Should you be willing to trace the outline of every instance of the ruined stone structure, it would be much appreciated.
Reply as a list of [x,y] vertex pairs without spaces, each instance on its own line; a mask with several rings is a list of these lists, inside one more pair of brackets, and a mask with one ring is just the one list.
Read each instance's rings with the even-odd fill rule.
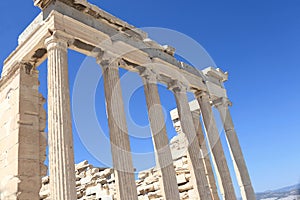
[[[77,199],[82,200],[93,200],[97,199],[106,200],[113,200],[116,194],[115,181],[115,177],[112,169],[108,168],[97,168],[85,161],[75,165],[76,184],[77,192]],[[170,144],[174,167],[176,175],[176,179],[181,200],[197,199],[195,191],[191,182],[191,177],[187,155],[188,142],[183,133],[179,131],[178,135],[171,139]],[[140,172],[136,181],[137,192],[139,200],[163,200],[163,194],[161,190],[161,174],[158,168],[154,168]],[[42,187],[40,193],[40,198],[43,200],[51,200],[49,186],[49,176],[47,176],[42,178]],[[181,128],[177,121],[175,124],[176,128]],[[213,176],[213,174],[207,172],[207,176],[209,174]],[[172,113],[176,113],[176,109]],[[216,188],[213,188],[216,193]]]
[[[119,78],[119,67],[140,74],[143,81],[157,164],[156,170],[153,177],[159,181],[159,199],[175,200],[184,199],[218,199],[216,183],[212,172],[215,172],[222,198],[228,200],[236,200],[235,192],[212,111],[212,105],[218,109],[222,118],[236,173],[243,199],[254,200],[255,196],[247,169],[228,108],[230,104],[222,83],[227,80],[227,74],[218,69],[210,68],[200,71],[174,58],[175,49],[169,46],[162,46],[148,38],[146,33],[92,5],[83,0],[34,0],[35,5],[41,8],[42,12],[19,37],[19,47],[5,60],[0,83],[0,109],[1,113],[0,128],[0,180],[7,179],[6,188],[9,199],[40,200],[41,177],[46,175],[45,159],[46,139],[45,129],[46,113],[43,107],[45,100],[39,93],[38,72],[36,68],[48,58],[48,97],[48,113],[49,179],[50,200],[77,200],[76,187],[78,178],[81,174],[79,168],[75,177],[74,157],[70,107],[70,97],[68,75],[68,48],[95,58],[103,71],[104,83],[114,171],[114,177],[106,177],[106,182],[113,179],[115,183],[111,189],[114,199],[123,200],[137,200],[142,194],[137,190],[130,150],[130,146]],[[181,161],[188,164],[185,179],[189,180],[189,188],[193,190],[187,197],[182,195],[182,186],[177,184],[178,180],[184,180],[183,176],[176,176],[163,117],[157,83],[164,83],[174,94],[178,109],[173,121],[180,121],[180,133],[187,142],[186,160]],[[186,92],[192,92],[197,100],[199,107],[191,112]],[[112,172],[91,169],[88,173],[109,176]],[[206,138],[203,134],[200,124],[200,113],[204,122]],[[142,176],[139,184],[151,184],[155,182],[147,182]],[[107,187],[101,178],[98,187]],[[142,192],[145,197],[151,195],[146,190]],[[207,155],[211,151],[212,163]],[[208,139],[208,145],[204,143],[204,138]],[[48,182],[43,178],[43,183]]]

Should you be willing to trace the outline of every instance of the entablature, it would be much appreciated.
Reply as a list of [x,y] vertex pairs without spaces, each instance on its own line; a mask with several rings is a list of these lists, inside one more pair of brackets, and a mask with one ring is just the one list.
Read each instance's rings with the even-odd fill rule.
[[[95,57],[99,50],[108,52],[122,59],[124,64],[120,66],[131,71],[137,72],[136,66],[150,66],[161,77],[159,81],[165,84],[173,80],[179,80],[188,85],[191,92],[212,90],[212,94],[223,93],[217,96],[226,96],[226,92],[222,85],[216,84],[214,75],[219,73],[211,73],[213,69],[200,71],[193,67],[183,62],[178,61],[174,56],[175,52],[175,48],[168,46],[163,46],[148,38],[147,34],[140,30],[98,8],[91,6],[87,10],[93,10],[100,16],[96,17],[85,11],[69,5],[61,1],[53,1],[44,8],[42,12],[22,34],[19,38],[19,45],[15,51],[7,58],[4,64],[3,76],[15,60],[28,62],[36,67],[42,63],[47,57],[47,52],[44,43],[45,39],[49,37],[56,32],[60,32],[73,38],[73,42],[69,44],[69,48],[89,56]],[[219,74],[224,79],[223,75]]]

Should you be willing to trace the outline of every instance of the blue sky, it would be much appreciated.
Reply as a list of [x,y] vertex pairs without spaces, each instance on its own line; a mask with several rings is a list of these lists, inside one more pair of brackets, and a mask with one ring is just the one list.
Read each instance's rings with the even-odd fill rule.
[[[218,66],[229,73],[229,80],[226,86],[230,98],[234,103],[231,111],[255,190],[260,191],[282,187],[300,182],[300,161],[299,157],[300,147],[300,104],[300,77],[300,2],[296,0],[236,1],[200,1],[196,0],[186,1],[139,1],[135,0],[129,1],[104,0],[100,1],[90,1],[105,10],[138,27],[159,27],[172,29],[188,35],[202,45],[208,52]],[[0,16],[0,42],[1,46],[0,55],[1,62],[17,47],[17,37],[39,12],[39,9],[34,7],[32,1],[18,1],[18,6],[12,6],[10,2],[3,0]],[[147,125],[146,107],[142,87],[132,96],[133,101],[130,105],[130,111],[134,120],[141,125]],[[96,165],[100,165],[98,161],[90,155],[82,145],[74,126],[74,134],[76,162],[86,159]],[[86,57],[74,52],[70,52],[70,80],[72,89],[77,70]],[[105,111],[102,86],[100,81],[95,101],[99,120],[106,128]],[[167,111],[176,107],[175,102],[171,93],[161,86],[162,103]],[[140,140],[136,141],[132,137],[133,151],[148,152],[153,148],[148,140]],[[45,64],[40,67],[41,75],[41,91],[46,95],[46,69]],[[167,125],[170,137],[175,134],[169,119]],[[222,142],[226,146],[223,135]]]

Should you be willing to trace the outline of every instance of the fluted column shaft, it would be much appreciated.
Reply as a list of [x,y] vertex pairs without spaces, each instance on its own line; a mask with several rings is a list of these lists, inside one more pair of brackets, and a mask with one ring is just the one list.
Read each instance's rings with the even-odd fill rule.
[[256,199],[254,191],[248,171],[247,167],[237,135],[234,126],[230,112],[228,106],[230,102],[228,100],[224,99],[220,99],[220,101],[219,102],[215,102],[215,105],[218,110],[219,111],[224,128],[226,135],[227,141],[232,158],[236,175],[241,192],[242,198],[244,200],[254,200]]
[[204,92],[200,92],[202,93],[196,94],[198,100],[202,115],[206,130],[208,140],[217,166],[220,177],[221,183],[224,190],[224,199],[227,200],[236,200],[236,197],[229,170],[222,146],[213,114],[212,109],[210,102],[209,95]]
[[102,66],[104,82],[104,86],[106,101],[108,119],[108,123],[110,131],[110,136],[112,156],[116,179],[117,197],[118,200],[138,200],[136,185],[134,175],[134,170],[132,161],[132,157],[130,148],[130,144],[126,120],[123,102],[122,93],[119,76],[119,72],[118,63],[114,61],[98,60],[98,63]]
[[177,105],[179,117],[183,133],[186,135],[189,144],[188,149],[188,157],[190,165],[191,179],[193,186],[197,193],[199,199],[207,200],[211,200],[212,198],[206,176],[204,163],[202,161],[202,156],[197,138],[196,137],[196,133],[194,124],[187,97],[187,88],[181,83],[176,81],[172,83],[169,87],[173,90],[175,97]]
[[200,111],[193,111],[192,114],[196,132],[198,141],[200,145],[200,149],[202,150],[203,157],[203,161],[205,165],[207,178],[208,180],[211,192],[211,194],[214,200],[219,200],[220,198],[219,199],[217,188],[215,179],[211,163],[209,156],[209,153],[204,136],[204,135],[200,121]]
[[162,178],[162,187],[161,189],[165,199],[179,200],[179,193],[178,188],[175,171],[173,164],[173,161],[166,129],[163,111],[162,110],[159,94],[157,85],[156,74],[150,70],[146,68],[141,74],[144,84],[144,89],[148,111],[148,115],[150,123],[154,148],[156,155],[156,162],[161,172]]
[[46,44],[48,53],[48,132],[49,154],[50,182],[51,200],[60,200],[64,199],[73,200],[77,199],[76,193],[75,180],[74,157],[72,133],[72,124],[70,110],[70,98],[68,74],[68,63],[67,50],[68,46],[66,41],[53,36],[46,40]]

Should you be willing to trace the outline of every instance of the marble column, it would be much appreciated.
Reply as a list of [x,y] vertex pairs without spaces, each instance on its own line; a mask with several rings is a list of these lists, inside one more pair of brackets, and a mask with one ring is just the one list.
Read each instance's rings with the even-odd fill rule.
[[200,108],[205,126],[208,140],[218,169],[222,186],[221,186],[224,190],[224,199],[227,200],[236,200],[236,197],[231,177],[227,163],[224,153],[219,134],[211,107],[209,95],[205,92],[197,92],[196,95]]
[[224,98],[221,98],[213,102],[215,106],[218,110],[219,111],[224,128],[226,135],[227,142],[228,144],[232,159],[236,175],[241,192],[242,198],[244,200],[254,200],[256,199],[254,191],[251,182],[250,178],[244,158],[239,141],[237,136],[228,106],[231,104],[228,99]]
[[50,184],[51,200],[57,200],[68,199],[73,200],[77,199],[76,192],[75,182],[74,155],[72,133],[72,124],[70,110],[70,98],[68,74],[68,62],[67,51],[68,45],[66,39],[60,39],[54,35],[46,40],[45,43],[47,47],[48,55],[48,132],[49,154]]
[[113,162],[113,166],[115,173],[116,178],[117,200],[138,200],[136,185],[134,175],[134,171],[130,146],[130,144],[125,114],[119,75],[119,65],[118,61],[113,59],[114,58],[108,59],[98,58],[97,61],[101,66],[103,71],[104,85],[109,129],[110,131],[110,137],[112,156]]
[[178,109],[179,119],[181,123],[182,131],[186,136],[189,144],[188,149],[188,157],[190,165],[189,164],[191,175],[191,179],[193,186],[196,191],[197,195],[197,199],[209,200],[213,199],[212,198],[206,176],[204,163],[202,161],[202,156],[199,144],[196,135],[195,127],[193,122],[193,118],[190,109],[187,96],[187,87],[179,81],[172,81],[169,87],[174,93]]
[[149,69],[144,69],[141,73],[144,85],[144,89],[148,110],[148,115],[150,123],[154,148],[156,155],[156,163],[160,170],[162,177],[162,183],[161,190],[163,194],[165,199],[179,200],[179,193],[178,188],[175,171],[173,164],[173,161],[166,129],[163,111],[161,105],[160,98],[157,85],[157,77],[155,73]]
[[214,175],[213,170],[210,159],[209,154],[208,148],[206,142],[200,121],[200,111],[198,110],[192,112],[193,119],[195,127],[197,137],[203,156],[203,161],[205,165],[207,178],[208,180],[211,193],[212,196],[214,200],[219,200],[219,198],[216,183]]

